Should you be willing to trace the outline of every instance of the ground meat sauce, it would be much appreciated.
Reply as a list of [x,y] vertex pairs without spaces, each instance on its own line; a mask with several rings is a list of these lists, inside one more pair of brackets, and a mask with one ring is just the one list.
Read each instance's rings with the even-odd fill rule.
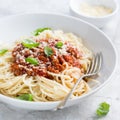
[[[14,71],[14,75],[18,76],[19,75],[28,74],[30,76],[37,76],[35,75],[43,76],[47,78],[49,78],[50,77],[47,72],[47,71],[55,73],[58,73],[64,70],[65,68],[65,64],[63,63],[67,62],[69,65],[80,68],[81,66],[79,60],[82,56],[81,52],[76,48],[71,45],[68,43],[67,42],[63,43],[63,44],[62,48],[59,49],[55,47],[56,43],[60,41],[61,40],[36,40],[37,43],[40,43],[38,47],[31,48],[31,49],[24,47],[22,43],[17,44],[15,48],[13,49],[12,53],[13,59],[13,63],[11,65],[11,69],[13,73]],[[38,65],[34,65],[29,63],[24,60],[28,57],[32,57],[36,59],[39,63]],[[44,52],[44,47],[46,46],[50,46],[48,47],[52,48],[53,54],[50,56],[46,56],[46,54]]]

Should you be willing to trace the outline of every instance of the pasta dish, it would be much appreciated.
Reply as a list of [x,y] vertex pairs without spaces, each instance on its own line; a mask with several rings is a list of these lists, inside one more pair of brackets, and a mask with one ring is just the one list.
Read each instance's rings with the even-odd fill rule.
[[[0,53],[0,93],[6,96],[12,97],[13,98],[31,101],[45,101],[43,102],[52,101],[56,101],[61,100],[67,95],[81,75],[82,75],[86,72],[87,68],[91,61],[92,57],[92,52],[85,47],[82,42],[81,38],[78,37],[72,33],[64,33],[63,31],[59,30],[52,30],[49,28],[41,28],[34,31],[32,36],[26,36],[17,40],[13,46],[11,47],[5,47],[1,46]],[[72,98],[80,96],[87,93],[90,89],[90,88],[86,80],[82,80],[79,84],[71,97]]]

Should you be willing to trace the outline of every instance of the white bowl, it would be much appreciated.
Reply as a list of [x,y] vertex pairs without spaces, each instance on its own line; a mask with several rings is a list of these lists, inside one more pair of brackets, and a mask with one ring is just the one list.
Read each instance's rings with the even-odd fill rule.
[[[93,52],[97,52],[101,51],[103,55],[103,66],[99,77],[98,78],[101,84],[96,88],[92,90],[89,93],[77,98],[69,100],[65,107],[72,106],[70,105],[77,104],[84,99],[88,99],[86,98],[91,95],[100,89],[107,83],[114,72],[115,71],[116,63],[116,53],[114,48],[109,38],[101,31],[95,27],[86,22],[82,21],[82,20],[67,16],[62,15],[48,14],[24,14],[26,15],[21,15],[8,17],[1,19],[0,20],[0,31],[1,35],[0,36],[0,40],[6,42],[4,43],[9,43],[14,41],[21,36],[25,35],[29,35],[31,32],[37,28],[42,27],[50,27],[53,29],[60,29],[66,32],[72,32],[79,36],[80,36],[84,39],[85,45],[89,47]],[[30,102],[19,100],[5,96],[1,94],[0,95],[0,101],[1,101],[15,107],[24,109],[29,110],[51,110],[57,106],[59,102],[60,101],[54,102]]]
[[[93,24],[94,25],[100,28],[104,26],[113,18],[114,18],[118,11],[119,5],[119,3],[115,0],[71,0],[70,3],[70,13],[74,16],[82,19]],[[86,16],[86,15],[80,12],[80,7],[81,3],[87,3],[91,5],[100,5],[105,6],[112,9],[113,11],[113,12],[107,15],[99,17],[90,16]]]

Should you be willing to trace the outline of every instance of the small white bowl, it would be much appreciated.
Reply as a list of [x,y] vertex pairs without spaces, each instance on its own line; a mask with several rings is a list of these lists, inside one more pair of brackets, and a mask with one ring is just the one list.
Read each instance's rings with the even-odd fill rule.
[[[104,26],[117,14],[119,6],[117,1],[115,0],[71,0],[70,3],[70,13],[74,16],[82,19],[93,24],[94,25],[100,28]],[[88,16],[83,13],[80,12],[80,7],[81,3],[87,3],[91,5],[98,5],[96,6],[100,5],[110,8],[114,11],[113,12],[107,15],[98,17],[92,16]]]

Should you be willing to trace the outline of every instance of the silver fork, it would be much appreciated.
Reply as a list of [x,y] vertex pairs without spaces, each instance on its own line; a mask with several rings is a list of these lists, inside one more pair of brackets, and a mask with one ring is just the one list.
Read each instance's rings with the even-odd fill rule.
[[67,95],[58,105],[54,110],[54,111],[64,108],[65,105],[71,96],[78,85],[82,79],[88,77],[93,76],[99,73],[100,69],[101,69],[102,61],[102,53],[100,52],[101,53],[96,53],[96,55],[94,55],[92,60],[91,63],[92,64],[89,64],[88,68],[85,74],[80,77],[77,81],[76,83],[71,90]]

